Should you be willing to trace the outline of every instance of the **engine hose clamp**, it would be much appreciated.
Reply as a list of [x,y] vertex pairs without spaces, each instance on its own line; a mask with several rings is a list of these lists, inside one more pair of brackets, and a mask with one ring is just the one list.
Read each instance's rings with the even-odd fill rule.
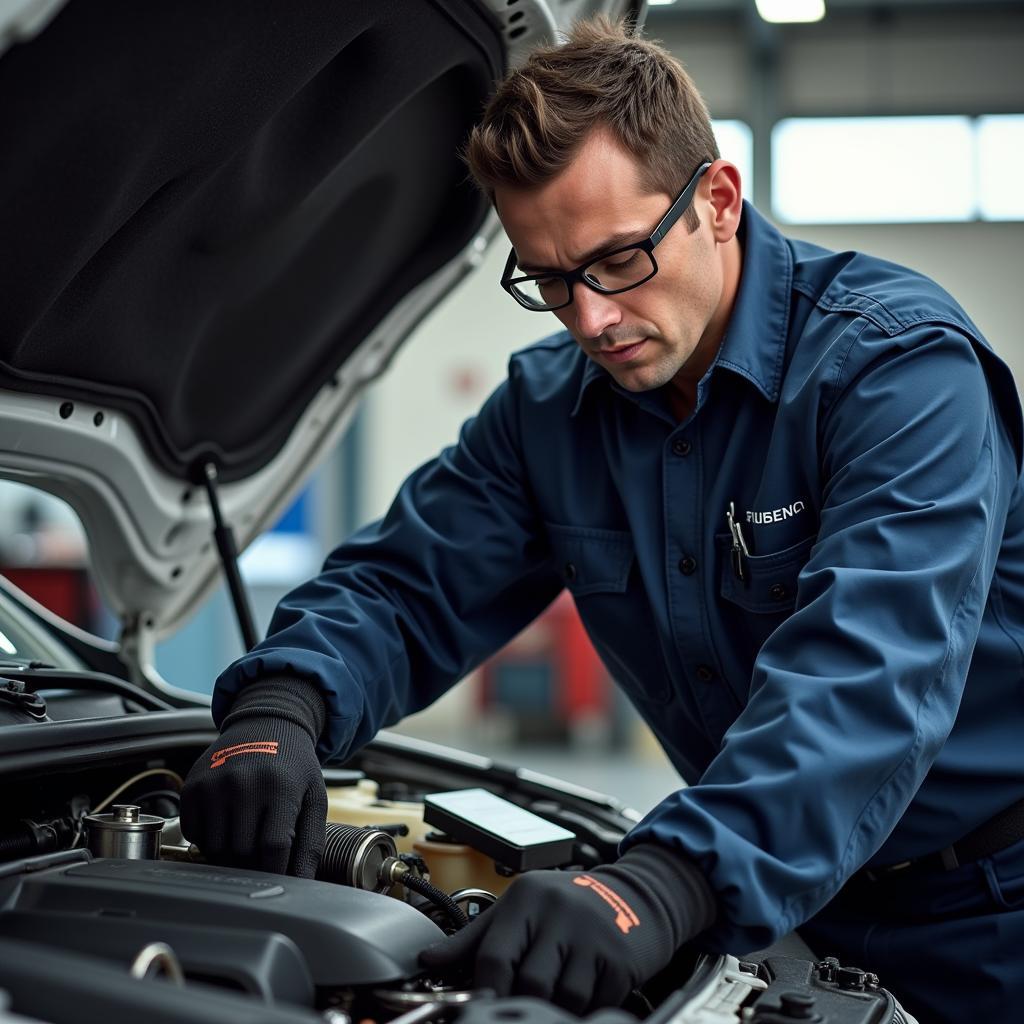
[[[499,900],[496,895],[482,888],[469,887],[451,892],[451,898],[457,905],[464,906],[466,915],[471,921],[495,904]],[[478,908],[474,913],[470,911],[474,905]]]

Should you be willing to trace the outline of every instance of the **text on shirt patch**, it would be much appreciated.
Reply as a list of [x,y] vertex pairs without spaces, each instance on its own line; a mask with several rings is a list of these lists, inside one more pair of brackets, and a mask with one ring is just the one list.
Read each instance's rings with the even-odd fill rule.
[[796,515],[803,511],[806,507],[804,502],[798,500],[790,505],[770,511],[746,511],[746,522],[756,524],[763,524],[783,521]]

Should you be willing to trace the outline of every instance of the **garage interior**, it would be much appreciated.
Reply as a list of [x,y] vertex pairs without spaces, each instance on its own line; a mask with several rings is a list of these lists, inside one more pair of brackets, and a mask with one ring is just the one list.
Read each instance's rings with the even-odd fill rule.
[[[1024,294],[1020,286],[1024,222],[1024,4],[1005,0],[827,0],[824,19],[807,24],[769,24],[749,0],[678,0],[650,5],[645,32],[679,56],[704,94],[720,134],[722,153],[742,167],[746,196],[790,235],[838,249],[857,249],[918,268],[956,296],[1019,379],[1024,381]],[[502,378],[509,354],[552,329],[498,297],[497,283],[508,248],[499,237],[479,264],[406,342],[387,373],[368,391],[345,436],[277,527],[252,546],[241,562],[262,628],[280,594],[316,571],[327,551],[352,529],[382,514],[404,476],[455,438],[459,426]],[[398,731],[508,760],[615,796],[643,812],[678,785],[678,778],[593,658],[566,597],[513,644],[434,707],[404,722]],[[87,543],[70,510],[45,494],[0,483],[0,519],[14,526],[0,537],[0,569],[101,635],[117,628],[89,585]],[[157,654],[157,668],[174,685],[208,693],[220,668],[241,652],[228,597],[222,589]],[[850,119],[848,130],[864,131],[864,149],[849,168],[831,167],[826,131],[829,119]],[[882,134],[895,118],[913,119],[922,143],[885,148]],[[920,197],[905,185],[930,167],[936,187]],[[860,184],[860,196],[834,184],[851,174]]]

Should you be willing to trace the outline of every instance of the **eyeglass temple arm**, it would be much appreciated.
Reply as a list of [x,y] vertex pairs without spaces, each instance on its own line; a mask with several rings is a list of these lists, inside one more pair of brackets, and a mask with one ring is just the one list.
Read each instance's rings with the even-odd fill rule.
[[[711,162],[705,162],[696,171],[688,184],[672,204],[650,237],[651,248],[655,247],[673,226],[689,206],[698,185],[704,174],[711,165]],[[510,251],[501,279],[502,285],[508,282],[518,262],[514,246]],[[583,278],[582,268],[578,268],[575,274],[554,272],[552,276],[561,276],[570,285]]]
[[711,165],[711,162],[705,162],[696,171],[688,184],[672,204],[667,212],[650,237],[652,247],[657,245],[689,207],[691,203],[695,192],[704,174]]

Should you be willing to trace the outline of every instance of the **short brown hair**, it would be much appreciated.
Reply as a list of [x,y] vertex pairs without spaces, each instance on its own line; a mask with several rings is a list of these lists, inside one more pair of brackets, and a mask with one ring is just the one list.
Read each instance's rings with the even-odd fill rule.
[[[529,187],[547,183],[569,164],[589,132],[603,126],[642,164],[644,188],[675,196],[702,162],[717,159],[719,154],[705,103],[683,66],[660,45],[633,36],[630,23],[600,16],[574,24],[563,45],[539,47],[499,85],[479,124],[472,130],[463,155],[477,184],[493,201],[496,186]],[[692,206],[685,215],[689,230],[696,230],[697,218]]]

